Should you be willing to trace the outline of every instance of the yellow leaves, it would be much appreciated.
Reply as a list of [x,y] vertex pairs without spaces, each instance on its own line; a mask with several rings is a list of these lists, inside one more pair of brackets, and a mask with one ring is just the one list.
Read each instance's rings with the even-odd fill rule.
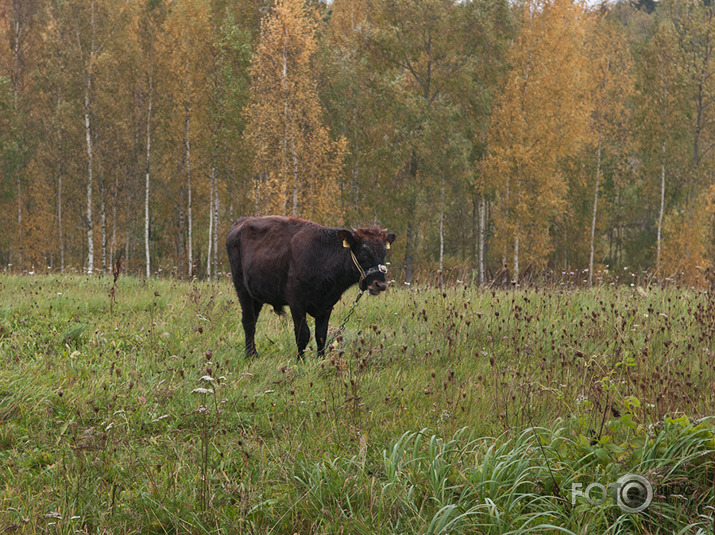
[[167,19],[160,46],[166,61],[174,75],[179,79],[185,78],[187,73],[191,73],[191,79],[197,81],[203,79],[210,64],[207,60],[210,54],[211,42],[210,10],[208,3],[202,0],[182,0],[173,3],[170,15]]
[[280,0],[274,9],[262,22],[260,43],[251,66],[253,82],[251,103],[247,109],[248,121],[247,136],[254,149],[254,195],[257,211],[262,214],[274,213],[295,215],[328,223],[337,223],[341,221],[338,181],[341,174],[346,145],[344,141],[332,142],[323,121],[312,63],[312,57],[317,45],[315,39],[315,23],[302,0]]
[[600,131],[602,140],[619,145],[625,144],[629,133],[629,111],[626,106],[629,97],[633,94],[634,81],[632,60],[623,31],[608,20],[604,20],[593,26],[590,33],[592,37],[589,42],[589,71],[590,91],[594,109],[593,117],[596,136]]
[[332,44],[342,48],[351,48],[355,46],[354,34],[360,27],[364,25],[368,15],[368,6],[366,0],[334,0],[332,4],[332,13],[330,21],[329,34],[329,38]]
[[675,278],[693,284],[701,284],[705,283],[704,275],[707,269],[715,269],[713,245],[715,241],[715,183],[702,192],[700,196],[692,203],[679,210],[675,210],[665,218],[664,227],[662,276]]
[[584,36],[585,14],[568,0],[528,1],[524,5],[522,27],[509,53],[512,69],[507,76],[504,89],[497,100],[490,133],[490,156],[487,161],[487,179],[497,194],[499,217],[495,218],[498,240],[505,249],[512,242],[524,258],[542,265],[550,249],[549,226],[565,207],[566,181],[560,170],[560,162],[577,152],[589,135],[589,119],[591,108],[587,83],[587,59]]

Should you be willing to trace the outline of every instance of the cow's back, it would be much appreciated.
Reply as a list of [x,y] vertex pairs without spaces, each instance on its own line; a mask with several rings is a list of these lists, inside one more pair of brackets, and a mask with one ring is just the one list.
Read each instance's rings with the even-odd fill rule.
[[291,240],[296,233],[314,224],[296,218],[273,216],[265,217],[247,217],[239,219],[234,225],[227,238],[227,249],[234,282],[239,293],[243,289],[255,300],[278,307],[286,305],[285,289],[290,267],[291,249]]

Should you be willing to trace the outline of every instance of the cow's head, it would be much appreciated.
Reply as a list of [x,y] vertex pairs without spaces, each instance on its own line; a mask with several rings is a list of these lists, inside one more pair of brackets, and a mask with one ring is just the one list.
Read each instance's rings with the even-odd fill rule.
[[395,239],[395,235],[378,228],[359,228],[350,230],[344,229],[339,232],[339,236],[343,243],[343,247],[350,249],[356,269],[360,272],[359,288],[363,291],[367,290],[371,295],[376,295],[383,291],[387,288],[385,258],[387,250]]

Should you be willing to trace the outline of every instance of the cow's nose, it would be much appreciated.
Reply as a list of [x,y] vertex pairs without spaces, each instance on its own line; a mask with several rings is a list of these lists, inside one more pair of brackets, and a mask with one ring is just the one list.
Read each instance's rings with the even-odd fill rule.
[[375,281],[375,285],[376,289],[380,291],[384,291],[387,287],[387,285],[385,282],[379,281]]

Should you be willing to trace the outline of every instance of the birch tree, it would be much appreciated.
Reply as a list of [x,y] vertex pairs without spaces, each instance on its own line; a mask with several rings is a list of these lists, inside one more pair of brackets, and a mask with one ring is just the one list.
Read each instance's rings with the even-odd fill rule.
[[666,0],[662,8],[668,25],[672,28],[675,46],[672,52],[676,71],[682,87],[681,97],[685,113],[679,120],[688,126],[690,159],[689,167],[683,175],[677,209],[664,217],[662,262],[666,270],[673,274],[681,274],[688,280],[702,279],[702,272],[713,265],[712,257],[709,253],[714,248],[711,224],[707,217],[714,165],[712,157],[715,146],[715,124],[712,110],[715,103],[715,6],[708,2]]
[[502,2],[473,2],[457,3],[448,0],[408,1],[402,2],[374,2],[369,5],[371,9],[370,23],[362,33],[372,66],[380,74],[378,90],[385,93],[386,108],[392,121],[390,136],[392,158],[399,158],[398,170],[391,179],[391,202],[398,207],[405,228],[404,253],[405,282],[412,282],[420,219],[430,220],[418,212],[424,194],[439,199],[441,190],[439,160],[443,147],[430,142],[433,132],[446,129],[460,137],[466,135],[459,119],[466,115],[459,105],[460,96],[478,60],[479,54],[487,52],[494,16],[494,6],[499,7]]
[[141,45],[143,73],[142,100],[146,102],[145,106],[144,121],[145,125],[144,178],[144,249],[145,274],[146,278],[151,278],[151,247],[150,240],[151,218],[150,210],[151,188],[151,172],[154,100],[155,90],[156,51],[158,34],[161,30],[161,25],[165,16],[163,4],[149,1],[139,10],[136,39]]
[[168,69],[168,81],[167,90],[174,107],[172,111],[172,124],[181,135],[172,135],[172,142],[180,155],[185,181],[180,190],[181,205],[179,209],[179,232],[186,237],[185,251],[189,279],[195,277],[195,264],[199,259],[194,257],[194,199],[196,186],[194,174],[198,168],[196,155],[204,153],[204,147],[199,144],[208,137],[206,130],[207,117],[206,112],[207,108],[205,87],[207,83],[211,45],[210,6],[200,0],[185,0],[174,4],[167,20],[162,47]]
[[72,26],[71,30],[75,38],[75,50],[77,54],[81,91],[86,160],[86,180],[85,184],[86,200],[84,215],[84,220],[86,231],[87,254],[85,266],[85,270],[89,275],[95,271],[94,208],[94,186],[96,167],[96,138],[95,113],[97,85],[96,75],[97,67],[109,54],[109,45],[118,26],[118,19],[121,7],[105,0],[89,0],[88,2],[71,6],[70,18]]
[[652,187],[645,190],[656,190],[656,241],[655,268],[658,273],[662,275],[662,245],[664,217],[667,209],[671,206],[673,185],[669,179],[676,174],[681,174],[678,170],[683,167],[683,148],[686,142],[684,126],[678,119],[682,114],[682,85],[679,81],[673,54],[675,46],[675,37],[671,26],[661,23],[641,48],[639,56],[638,81],[639,91],[637,95],[636,110],[638,121],[641,127],[637,132],[640,148],[645,164],[644,173]]
[[30,88],[33,58],[33,48],[37,43],[37,32],[33,30],[36,22],[40,4],[37,0],[8,0],[0,6],[0,17],[2,44],[0,56],[3,70],[8,73],[11,85],[12,105],[11,111],[13,120],[10,124],[13,133],[15,149],[6,155],[16,188],[16,222],[17,252],[16,259],[19,269],[23,267],[24,241],[25,167],[29,151],[27,146],[26,131],[29,114],[28,92]]
[[588,285],[593,285],[594,263],[597,247],[596,236],[599,202],[605,155],[616,166],[627,158],[628,154],[630,127],[628,99],[633,92],[634,82],[631,57],[622,32],[608,20],[600,20],[592,30],[590,60],[592,91],[591,98],[593,103],[592,126],[596,138],[595,157],[595,175],[593,185],[593,200],[590,230],[590,239],[588,275]]

